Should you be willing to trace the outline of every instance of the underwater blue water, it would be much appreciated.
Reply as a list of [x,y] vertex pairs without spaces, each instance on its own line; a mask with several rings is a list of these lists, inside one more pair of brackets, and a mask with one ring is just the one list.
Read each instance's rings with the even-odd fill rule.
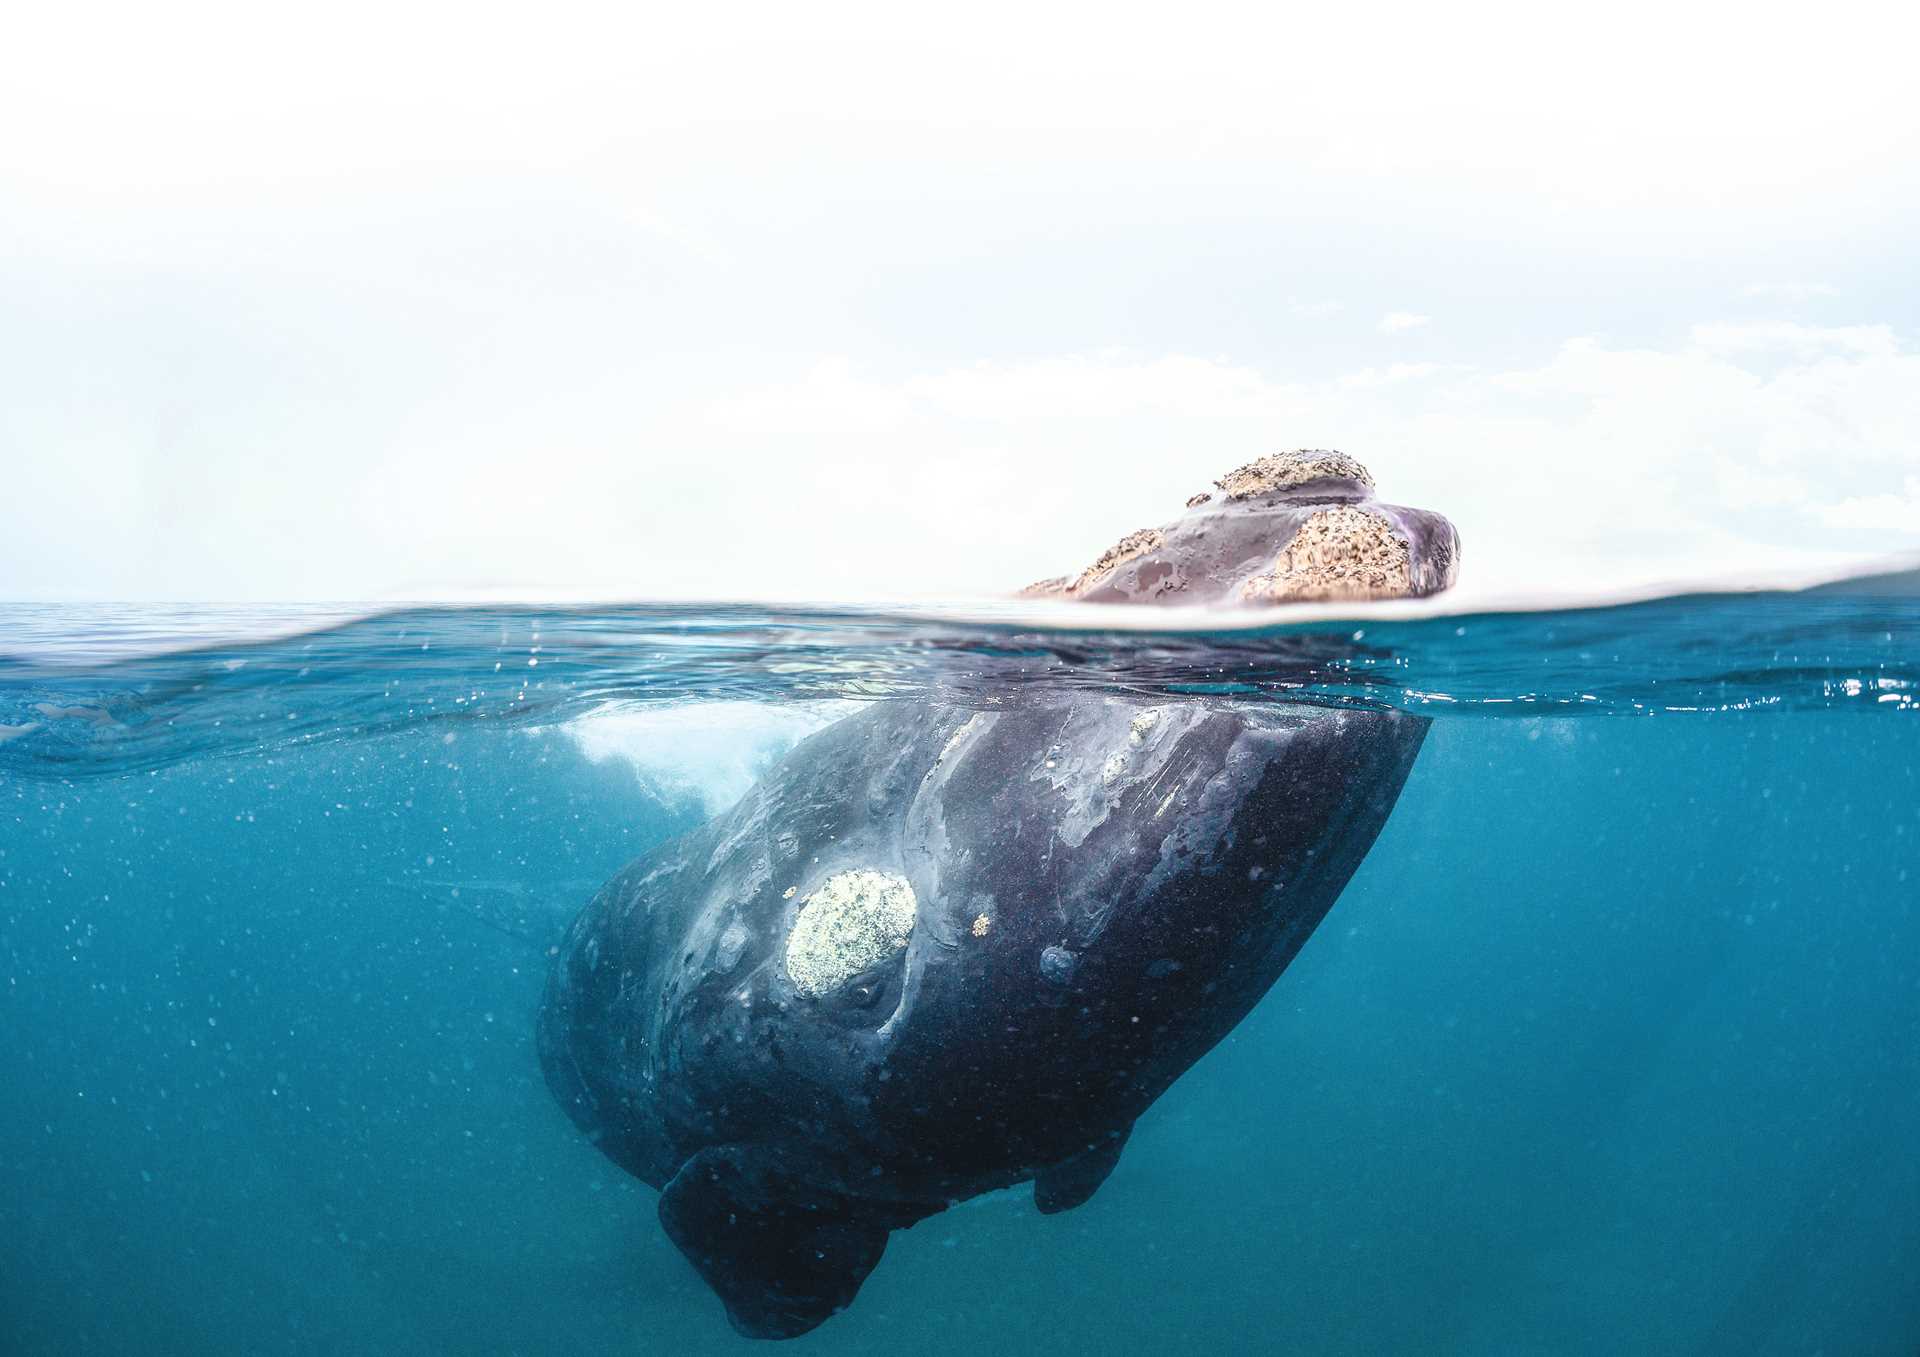
[[1258,1010],[1147,1113],[1111,1181],[1084,1208],[1041,1218],[1024,1190],[988,1195],[898,1234],[853,1307],[789,1349],[847,1354],[1312,1352],[1913,1354],[1920,1336],[1920,596],[1910,576],[1799,594],[1728,594],[1577,611],[1198,632],[1047,630],[1018,610],[1001,619],[741,608],[419,609],[342,622],[351,610],[12,608],[0,612],[0,1352],[30,1354],[769,1352],[731,1332],[717,1302],[656,1226],[652,1194],[585,1144],[545,1091],[531,1040],[548,945],[602,881],[642,850],[698,823],[791,740],[856,700],[975,700],[1034,684],[1405,706],[1436,718],[1399,808],[1340,902]]

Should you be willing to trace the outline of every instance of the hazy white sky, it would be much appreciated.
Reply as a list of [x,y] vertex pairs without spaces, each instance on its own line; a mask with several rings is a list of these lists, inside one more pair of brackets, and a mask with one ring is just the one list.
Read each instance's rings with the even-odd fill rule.
[[1372,467],[1387,497],[1445,510],[1461,525],[1473,586],[1594,588],[1829,564],[1920,547],[1920,114],[1910,89],[1914,23],[1893,7],[1526,6],[1072,7],[783,6],[655,16],[636,7],[328,6],[292,19],[261,6],[43,7],[9,21],[0,109],[0,598],[405,598],[461,592],[852,597],[999,590],[1079,565],[1123,531],[1164,518],[1216,474],[1275,447],[1340,446]]

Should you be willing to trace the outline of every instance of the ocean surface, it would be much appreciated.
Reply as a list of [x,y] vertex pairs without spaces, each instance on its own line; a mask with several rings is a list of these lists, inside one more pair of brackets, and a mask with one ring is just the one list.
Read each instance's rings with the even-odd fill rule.
[[1260,1007],[1149,1111],[1108,1184],[1081,1209],[1041,1218],[1024,1188],[981,1197],[898,1235],[851,1309],[785,1350],[845,1354],[1530,1353],[1901,1354],[1920,1352],[1920,577],[1906,574],[1794,593],[1696,595],[1572,611],[1201,625],[1010,607],[999,614],[669,606],[550,608],[0,608],[0,1353],[773,1353],[732,1333],[717,1301],[657,1227],[653,1195],[579,1137],[543,1086],[531,1036],[549,947],[602,881],[636,855],[721,810],[798,737],[866,701],[990,702],[1028,686],[1402,707],[1434,718],[1424,749],[1384,834],[1330,915]]

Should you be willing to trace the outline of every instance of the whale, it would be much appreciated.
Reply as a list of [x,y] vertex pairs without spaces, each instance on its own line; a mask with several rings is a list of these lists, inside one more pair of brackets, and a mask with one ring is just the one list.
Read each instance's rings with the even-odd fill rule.
[[[1040,1212],[1062,1212],[1088,1201],[1116,1166],[1136,1119],[1257,1004],[1327,915],[1384,826],[1422,746],[1427,720],[1392,708],[1312,706],[1246,696],[1016,688],[961,702],[881,701],[797,743],[727,812],[631,862],[588,902],[555,950],[537,1023],[537,1049],[547,1084],[571,1121],[610,1161],[659,1191],[658,1221],[747,1337],[778,1339],[804,1334],[851,1304],[894,1233],[982,1193],[1030,1182]],[[1248,467],[1216,484],[1228,506],[1189,503],[1186,530],[1040,591],[1114,602],[1178,575],[1181,594],[1257,602],[1296,559],[1303,594],[1388,588],[1397,596],[1450,576],[1458,548],[1446,521],[1379,514],[1346,463],[1324,476],[1326,453],[1269,458],[1265,484],[1232,501]],[[1307,548],[1295,546],[1310,519],[1341,510]],[[1397,542],[1380,584],[1381,532]],[[1362,540],[1342,556],[1342,531]]]

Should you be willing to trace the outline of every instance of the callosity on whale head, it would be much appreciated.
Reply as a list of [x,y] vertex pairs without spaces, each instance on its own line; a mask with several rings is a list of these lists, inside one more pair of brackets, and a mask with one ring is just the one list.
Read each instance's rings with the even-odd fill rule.
[[1044,1212],[1082,1203],[1112,1171],[1136,1117],[1258,1002],[1328,911],[1383,826],[1419,750],[1427,722],[1393,710],[1345,710],[1206,696],[1167,698],[1022,690],[972,706],[884,702],[813,735],[770,770],[730,812],[630,864],[579,915],[556,956],[540,1018],[539,1048],[548,1083],[575,1123],[615,1162],[659,1189],[662,1226],[719,1295],[740,1332],[765,1338],[802,1334],[847,1304],[881,1256],[888,1234],[978,1193],[1031,1179]]
[[1452,524],[1441,514],[1377,501],[1372,477],[1357,461],[1337,451],[1303,449],[1267,455],[1218,479],[1212,490],[1193,495],[1179,519],[1129,534],[1081,572],[1031,585],[1024,594],[1099,603],[1258,605],[1313,601],[1361,601],[1430,595],[1450,587],[1457,575],[1460,545]]

